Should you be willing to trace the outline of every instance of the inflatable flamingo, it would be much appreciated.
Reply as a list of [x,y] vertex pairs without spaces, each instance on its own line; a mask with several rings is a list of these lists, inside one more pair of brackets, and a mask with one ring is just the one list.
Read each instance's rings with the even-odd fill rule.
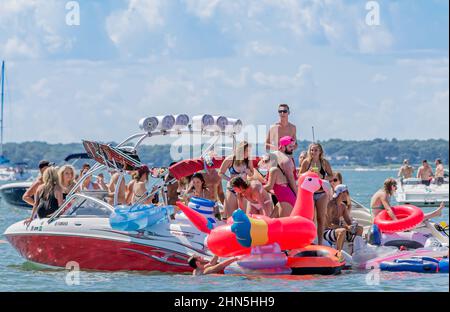
[[289,217],[275,219],[258,215],[248,216],[240,209],[233,213],[232,220],[228,220],[228,224],[213,228],[211,224],[204,216],[179,202],[178,201],[177,205],[198,229],[209,234],[207,240],[207,245],[211,252],[220,257],[230,257],[250,254],[252,247],[261,246],[276,243],[280,246],[282,250],[289,250],[304,247],[311,244],[316,235],[316,227],[314,223],[314,207],[313,194],[322,187],[327,188],[327,185],[319,177],[316,173],[309,172],[304,174],[299,178],[298,197],[292,213]]

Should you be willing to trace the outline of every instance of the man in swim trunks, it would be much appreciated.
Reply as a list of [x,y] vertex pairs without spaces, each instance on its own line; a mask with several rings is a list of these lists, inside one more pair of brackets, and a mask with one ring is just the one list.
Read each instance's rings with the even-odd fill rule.
[[[256,214],[268,216],[271,216],[274,208],[273,202],[270,193],[267,192],[259,181],[253,180],[248,182],[240,177],[234,177],[230,182],[230,187],[236,192],[238,199],[238,206],[248,214]],[[248,203],[248,207],[244,207],[244,199],[246,199]]]
[[435,180],[437,185],[441,185],[444,184],[444,175],[445,177],[444,167],[441,159],[436,159],[435,163],[436,167],[435,174]]
[[418,168],[417,178],[421,179],[423,185],[429,186],[433,177],[433,171],[430,165],[428,164],[427,160],[423,160],[422,162],[422,166]]
[[412,166],[410,166],[408,158],[403,161],[403,164],[399,170],[398,175],[398,176],[402,182],[404,180],[402,179],[407,179],[412,178],[414,169]]
[[335,187],[335,193],[332,200],[328,203],[327,210],[327,216],[326,227],[323,236],[323,238],[331,244],[336,243],[336,249],[340,252],[342,251],[345,241],[353,243],[357,235],[362,238],[363,228],[355,223],[353,221],[349,214],[347,206],[344,202],[346,200],[348,193],[347,185],[341,184]]
[[33,183],[26,191],[21,199],[30,205],[33,206],[35,202],[34,197],[39,186],[43,185],[44,183],[42,177],[45,171],[50,167],[54,165],[54,164],[46,160],[43,160],[39,162],[39,171],[40,173],[38,177]]
[[224,269],[239,259],[237,257],[229,259],[221,263],[218,263],[219,256],[214,256],[210,262],[206,260],[200,256],[192,256],[188,261],[189,266],[194,269],[193,274],[194,276],[198,276],[212,274],[218,274],[222,273]]
[[280,169],[286,177],[288,181],[288,184],[292,191],[297,195],[297,188],[298,172],[296,167],[294,158],[292,156],[293,152],[296,148],[295,146],[296,142],[294,142],[294,137],[287,136],[280,139],[279,146],[279,150],[273,153],[277,158],[278,165]]
[[268,152],[273,151],[277,151],[278,149],[280,138],[287,136],[293,137],[295,143],[294,146],[294,151],[297,147],[297,130],[295,125],[289,122],[290,109],[287,104],[280,104],[278,110],[279,117],[279,121],[275,125],[271,126],[266,139],[266,151]]

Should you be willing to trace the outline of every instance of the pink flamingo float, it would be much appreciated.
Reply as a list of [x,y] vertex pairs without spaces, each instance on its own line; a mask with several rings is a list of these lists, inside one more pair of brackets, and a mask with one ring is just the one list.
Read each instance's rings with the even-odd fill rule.
[[227,224],[213,228],[210,222],[201,214],[193,210],[179,201],[177,205],[197,228],[201,231],[208,234],[207,241],[207,245],[211,252],[220,257],[230,257],[250,254],[252,247],[261,246],[277,243],[281,248],[281,250],[289,250],[302,248],[311,244],[316,236],[316,227],[314,223],[314,206],[313,193],[322,188],[326,191],[329,191],[329,185],[319,178],[317,174],[312,172],[308,172],[299,177],[298,195],[295,206],[292,213],[289,217],[279,218],[276,219],[258,215],[247,216],[240,208],[234,212],[232,218],[228,219]]

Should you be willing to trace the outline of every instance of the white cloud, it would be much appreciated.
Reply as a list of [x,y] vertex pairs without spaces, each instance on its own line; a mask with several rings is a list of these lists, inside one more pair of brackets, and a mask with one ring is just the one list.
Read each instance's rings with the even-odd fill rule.
[[372,78],[372,82],[374,83],[378,83],[386,81],[389,78],[385,75],[380,73],[375,74]]
[[221,0],[184,0],[187,6],[187,11],[201,18],[206,19],[211,18],[214,14],[218,5],[223,1]]
[[143,33],[154,31],[165,24],[165,20],[162,12],[166,4],[166,1],[160,0],[154,0],[150,1],[142,0],[128,0],[128,4],[126,9],[113,12],[106,20],[106,29],[111,40],[118,46],[125,44],[130,37],[143,35]]
[[3,51],[6,57],[10,58],[19,57],[34,58],[38,57],[39,52],[35,42],[32,40],[28,40],[28,42],[17,37],[12,37],[7,40],[3,47]]
[[247,56],[254,56],[252,55],[261,56],[273,56],[286,54],[289,52],[286,48],[269,44],[258,42],[260,41],[252,41],[246,46],[244,54]]

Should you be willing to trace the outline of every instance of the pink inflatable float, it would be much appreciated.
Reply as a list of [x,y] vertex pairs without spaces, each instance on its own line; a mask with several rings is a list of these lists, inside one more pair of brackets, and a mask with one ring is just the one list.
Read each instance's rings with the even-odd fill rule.
[[314,207],[313,194],[325,185],[316,173],[309,172],[302,175],[299,179],[298,195],[296,204],[290,217],[275,219],[262,216],[248,216],[241,210],[235,211],[231,220],[229,219],[227,224],[214,228],[203,215],[199,214],[180,202],[177,203],[178,206],[198,229],[209,234],[207,240],[207,245],[211,252],[220,257],[230,257],[251,254],[251,247],[262,246],[277,243],[282,250],[290,250],[304,247],[311,244],[316,236],[316,227],[313,221],[314,215]]

